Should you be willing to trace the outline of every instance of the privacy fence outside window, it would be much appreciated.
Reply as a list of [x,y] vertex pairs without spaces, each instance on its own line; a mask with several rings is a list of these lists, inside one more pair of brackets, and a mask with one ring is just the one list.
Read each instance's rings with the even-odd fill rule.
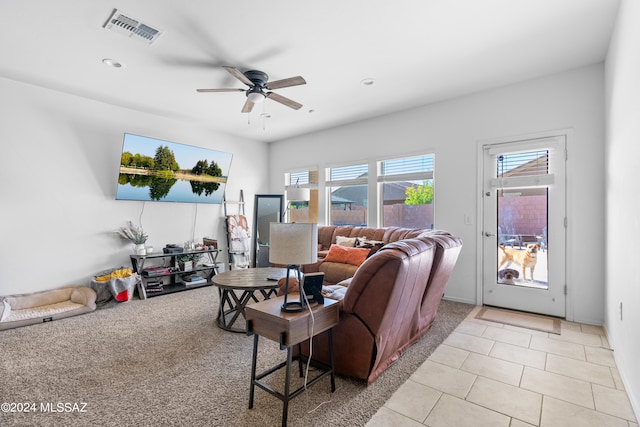
[[413,228],[427,228],[432,229],[434,225],[434,155],[421,155],[417,156],[386,160],[378,162],[378,185],[380,221],[383,227],[395,226]]

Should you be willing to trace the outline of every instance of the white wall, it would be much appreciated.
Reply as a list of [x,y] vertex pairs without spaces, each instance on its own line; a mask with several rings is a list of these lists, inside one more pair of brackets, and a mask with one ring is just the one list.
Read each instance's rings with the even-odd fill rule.
[[[131,246],[112,232],[130,220],[138,222],[144,202],[114,200],[123,134],[127,132],[234,153],[226,192],[229,198],[237,201],[240,189],[244,189],[248,212],[252,212],[253,194],[268,191],[267,167],[264,163],[268,151],[267,144],[230,137],[193,124],[116,107],[0,78],[0,115],[2,122],[0,129],[1,164],[0,169],[0,200],[2,214],[0,224],[0,295],[50,289],[72,284],[89,284],[92,276],[103,269],[130,264]],[[168,243],[182,243],[191,239],[197,207],[195,237],[211,236],[226,244],[221,205],[145,202],[142,225],[150,237],[148,242],[158,250]]]
[[569,217],[568,248],[569,306],[567,311],[569,319],[594,324],[603,324],[604,272],[603,268],[604,210],[601,202],[604,189],[603,156],[604,148],[604,69],[602,63],[592,66],[419,108],[270,144],[270,179],[272,192],[282,191],[283,172],[302,166],[318,166],[320,170],[336,162],[372,161],[388,156],[434,151],[436,156],[435,227],[449,231],[463,239],[464,247],[454,273],[446,290],[447,298],[476,304],[477,281],[476,250],[480,229],[476,224],[464,225],[465,214],[476,218],[478,200],[477,183],[478,146],[482,140],[570,128],[568,172],[568,211]]
[[[638,250],[635,243],[640,235],[640,209],[638,175],[640,152],[640,83],[640,54],[638,50],[640,43],[640,31],[636,17],[640,15],[640,3],[634,0],[623,0],[620,6],[616,28],[612,39],[606,64],[606,106],[607,128],[606,159],[606,233],[606,318],[605,325],[610,343],[614,349],[616,362],[636,414],[640,414],[640,340],[638,329],[640,322],[640,272],[637,267]],[[621,318],[620,303],[624,304]]]

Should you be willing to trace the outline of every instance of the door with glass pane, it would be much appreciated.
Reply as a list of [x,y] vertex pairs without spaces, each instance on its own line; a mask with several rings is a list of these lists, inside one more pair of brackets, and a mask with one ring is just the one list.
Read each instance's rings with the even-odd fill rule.
[[487,145],[483,149],[483,304],[562,317],[565,313],[565,137],[556,137]]

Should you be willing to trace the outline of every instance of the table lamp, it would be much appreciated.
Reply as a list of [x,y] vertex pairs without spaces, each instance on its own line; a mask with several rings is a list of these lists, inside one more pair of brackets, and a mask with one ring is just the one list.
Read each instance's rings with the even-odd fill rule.
[[302,311],[306,309],[304,298],[301,292],[299,300],[295,301],[289,301],[289,279],[291,270],[296,272],[300,289],[302,289],[301,265],[310,264],[317,262],[317,224],[307,223],[270,223],[270,238],[269,261],[274,264],[282,264],[287,266],[287,271],[285,285],[284,302],[282,306],[282,311],[289,312],[295,312]]

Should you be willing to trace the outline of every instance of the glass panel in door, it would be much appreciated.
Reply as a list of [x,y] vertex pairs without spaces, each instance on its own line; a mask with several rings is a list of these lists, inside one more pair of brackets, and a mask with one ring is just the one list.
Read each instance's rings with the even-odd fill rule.
[[499,190],[497,197],[497,228],[498,232],[497,263],[496,273],[498,282],[508,283],[514,285],[548,289],[548,270],[547,233],[548,188],[514,188],[507,190]]

